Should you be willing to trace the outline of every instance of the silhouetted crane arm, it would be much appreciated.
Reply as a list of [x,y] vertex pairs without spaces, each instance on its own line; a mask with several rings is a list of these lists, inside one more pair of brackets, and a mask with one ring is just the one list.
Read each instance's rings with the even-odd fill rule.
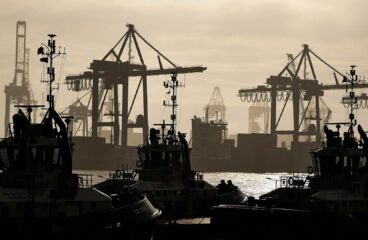
[[[170,74],[174,72],[178,74],[189,73],[201,72],[206,71],[207,67],[198,66],[195,66],[191,67],[179,67],[177,68],[159,69],[139,70],[133,71],[129,73],[129,76],[149,76],[166,75]],[[93,72],[89,72],[87,71],[82,74],[78,75],[70,75],[66,77],[66,81],[75,80],[92,79],[93,77]],[[102,73],[98,76],[103,78],[106,74]]]
[[[271,92],[271,87],[268,87],[261,85],[256,88],[246,89],[240,89],[238,92],[238,96],[243,95],[249,93],[254,93]],[[329,85],[319,85],[318,88],[320,90],[341,90],[346,89],[346,85],[338,85],[333,84]],[[292,89],[292,87],[290,86],[279,86],[277,89],[277,91],[287,91]],[[368,83],[358,83],[353,87],[358,88],[368,88]],[[301,88],[301,90],[305,90],[307,88]]]
[[[346,85],[345,84],[341,85],[337,85],[331,84],[333,85],[321,85],[321,90],[337,90],[346,89]],[[368,83],[358,83],[354,85],[354,88],[368,88]]]
[[208,67],[195,66],[193,67],[181,67],[165,69],[155,69],[147,70],[146,69],[145,74],[143,70],[142,74],[141,72],[134,73],[137,75],[131,75],[134,76],[140,76],[144,74],[146,75],[148,76],[159,75],[165,75],[170,74],[174,72],[178,74],[189,73],[202,72],[206,70],[207,68]]

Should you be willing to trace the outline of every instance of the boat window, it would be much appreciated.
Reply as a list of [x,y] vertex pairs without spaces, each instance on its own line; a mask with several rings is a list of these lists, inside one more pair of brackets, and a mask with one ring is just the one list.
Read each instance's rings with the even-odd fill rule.
[[54,148],[53,151],[54,149],[53,154],[53,164],[57,165],[59,163],[60,155],[60,149],[58,148]]
[[170,166],[172,162],[172,154],[169,152],[164,152],[164,156],[162,157],[164,157],[163,164],[165,166]]
[[340,156],[336,156],[336,163],[335,161],[336,165],[340,162]]
[[358,167],[366,167],[367,163],[367,160],[365,156],[361,156],[363,157],[360,157],[360,166]]
[[24,159],[25,161],[24,156],[22,156],[24,152],[19,150],[20,149],[14,149],[14,159],[15,161],[13,162],[16,169],[24,168],[22,167],[25,165],[21,164],[21,163]]
[[46,148],[45,148],[44,152],[45,152],[44,156],[43,160],[44,158],[44,162],[45,160],[47,164],[52,165],[53,163],[53,148],[48,147]]
[[146,159],[146,157],[145,152],[141,151],[139,153],[139,157],[141,161],[145,161]]
[[24,151],[21,151],[17,148],[9,148],[5,150],[7,152],[3,152],[5,158],[6,157],[8,160],[8,167],[14,169],[24,169],[26,166],[26,159],[24,155]]
[[347,167],[348,165],[348,160],[347,156],[344,156],[344,167]]
[[179,162],[182,163],[184,162],[183,158],[183,154],[180,154],[179,152]]
[[168,164],[165,160],[165,152],[161,152],[159,155],[159,166],[167,166]]
[[7,149],[3,148],[1,148],[0,151],[0,161],[2,165],[1,169],[7,169],[9,167],[9,163],[10,161]]
[[158,151],[150,151],[152,152],[148,152],[146,158],[148,160],[146,160],[144,165],[148,167],[153,168],[160,167],[161,165],[162,160],[161,153]]
[[33,158],[36,157],[37,149],[38,148],[33,147],[32,150],[32,154]]

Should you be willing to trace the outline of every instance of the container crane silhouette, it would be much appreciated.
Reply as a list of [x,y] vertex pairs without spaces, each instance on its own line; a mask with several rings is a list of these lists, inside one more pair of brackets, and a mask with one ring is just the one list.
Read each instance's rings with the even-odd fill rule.
[[[7,85],[6,85],[4,90],[5,94],[5,114],[4,118],[5,132],[4,132],[6,137],[10,128],[10,104],[20,105],[24,104],[28,105],[37,103],[38,102],[34,99],[32,91],[30,87],[29,76],[29,55],[30,49],[26,47],[26,21],[17,21],[16,28],[16,43],[15,66],[15,71],[13,81]],[[32,113],[34,114],[33,119],[36,120],[36,110]]]
[[[90,66],[91,70],[79,75],[75,75],[67,76],[65,80],[68,85],[68,89],[72,91],[77,91],[90,90],[89,98],[87,106],[91,111],[81,115],[91,114],[91,131],[89,131],[91,137],[99,137],[99,130],[103,127],[111,127],[113,134],[113,144],[118,145],[125,149],[127,148],[127,132],[129,128],[140,128],[143,132],[143,137],[147,136],[148,132],[148,100],[147,77],[152,76],[187,73],[203,72],[207,68],[201,66],[183,67],[176,65],[149,42],[136,30],[133,24],[127,24],[128,30],[101,60],[93,60]],[[159,68],[153,69],[148,69],[141,50],[138,40],[142,42],[156,53]],[[143,112],[139,115],[134,123],[129,123],[128,120],[140,89],[143,91]],[[111,112],[107,114],[111,117],[111,121],[103,121],[103,109],[107,95],[111,92],[113,106]],[[132,77],[138,77],[139,81],[130,105],[129,104],[129,85]],[[132,63],[135,58],[132,54],[134,50],[138,56],[139,63]],[[119,96],[119,89],[121,85],[122,91],[122,96]],[[169,64],[169,67],[165,67],[163,63]],[[118,109],[121,102],[121,110]]]
[[[237,94],[243,102],[271,102],[270,134],[292,134],[294,143],[299,142],[299,136],[314,136],[318,143],[321,138],[321,123],[320,102],[325,90],[345,90],[346,86],[338,82],[336,75],[342,77],[346,76],[333,67],[311,50],[307,44],[304,44],[302,50],[294,58],[290,59],[288,64],[284,67],[280,73],[274,76],[270,76],[267,80],[265,85],[261,85],[251,89],[240,89]],[[318,81],[311,56],[315,57],[321,62],[332,70],[335,80],[335,84],[323,84]],[[293,127],[289,130],[277,130],[286,106],[289,101],[292,101],[293,117]],[[306,118],[315,122],[315,129],[311,128],[306,131],[301,131],[301,125]],[[315,116],[307,117],[307,112],[313,98],[314,100]],[[300,76],[303,63],[305,69],[309,69],[311,73],[311,78],[307,80],[305,70],[304,76]],[[364,82],[356,83],[356,88],[368,88],[368,84]],[[284,102],[279,115],[277,117],[277,102]],[[300,111],[300,101],[302,99],[308,103],[304,109]],[[359,99],[367,104],[367,98],[363,96]],[[330,117],[331,113],[327,115]]]

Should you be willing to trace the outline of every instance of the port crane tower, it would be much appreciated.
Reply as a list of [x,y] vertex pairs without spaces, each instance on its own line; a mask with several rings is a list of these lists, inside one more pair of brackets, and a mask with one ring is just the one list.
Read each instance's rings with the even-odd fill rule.
[[224,103],[223,96],[222,98],[220,87],[216,86],[214,89],[209,102],[205,107],[204,109],[205,113],[205,122],[208,123],[210,118],[215,118],[216,122],[225,122],[225,119],[226,107]]
[[[6,85],[4,90],[5,94],[5,110],[4,123],[5,129],[4,133],[6,137],[8,133],[10,118],[10,108],[11,104],[20,105],[24,104],[28,105],[37,103],[33,96],[32,91],[30,87],[29,76],[29,57],[30,49],[26,47],[26,21],[17,21],[16,28],[16,43],[15,66],[15,71],[13,81],[7,85]],[[33,117],[35,120],[36,114],[35,110]]]
[[[66,77],[65,81],[70,91],[77,91],[90,90],[85,96],[89,95],[88,103],[84,105],[79,102],[71,105],[78,108],[73,110],[78,112],[79,108],[83,111],[77,119],[83,119],[84,129],[87,125],[86,116],[91,116],[91,132],[83,130],[85,135],[87,132],[90,137],[99,137],[99,130],[103,127],[111,127],[113,135],[112,141],[114,145],[118,145],[125,149],[127,148],[127,132],[129,128],[137,128],[142,129],[143,137],[147,137],[148,131],[148,94],[147,77],[161,75],[203,72],[207,68],[202,66],[182,67],[177,65],[163,54],[142,36],[135,28],[134,24],[127,24],[128,30],[101,60],[93,60],[90,65],[90,70],[78,75],[71,75]],[[139,41],[143,42],[145,46],[153,50],[157,57],[159,68],[148,68],[142,53]],[[129,124],[128,120],[140,89],[143,91],[143,110],[142,114],[138,115],[135,122]],[[133,77],[139,77],[139,82],[129,105],[129,85]],[[109,92],[111,91],[112,111],[106,114],[102,111],[104,106]],[[139,63],[133,62],[132,52],[134,49],[139,59]],[[104,115],[112,116],[110,121],[103,120]],[[122,93],[119,97],[119,91],[120,87]],[[168,67],[163,66],[165,62]],[[121,102],[121,109],[118,108]]]
[[[287,65],[283,68],[279,74],[270,76],[267,80],[265,85],[260,85],[255,88],[247,89],[239,89],[238,94],[242,102],[270,102],[271,106],[270,127],[271,134],[289,134],[293,136],[293,142],[298,144],[300,136],[314,137],[318,143],[321,138],[321,120],[320,106],[321,98],[326,90],[345,90],[346,86],[338,81],[337,75],[342,77],[346,76],[333,67],[311,50],[307,44],[304,44],[302,50],[296,56],[291,59]],[[335,78],[335,84],[323,84],[318,81],[313,62],[312,61],[312,56],[316,58],[322,63],[332,70]],[[292,101],[293,117],[293,121],[292,128],[288,130],[279,130],[278,127],[288,101]],[[368,97],[364,94],[357,99],[357,107],[367,108],[367,103]],[[301,128],[301,124],[307,119],[315,122],[315,127],[311,127],[304,132]],[[310,69],[311,77],[306,80],[306,74],[300,77],[303,64]],[[315,112],[314,116],[307,116],[308,110],[312,101],[314,98],[314,105]],[[360,82],[356,84],[356,88],[368,88],[368,84],[364,82]],[[277,113],[277,102],[284,102],[279,115]],[[300,107],[300,101],[301,99],[307,102],[306,107],[302,111]]]

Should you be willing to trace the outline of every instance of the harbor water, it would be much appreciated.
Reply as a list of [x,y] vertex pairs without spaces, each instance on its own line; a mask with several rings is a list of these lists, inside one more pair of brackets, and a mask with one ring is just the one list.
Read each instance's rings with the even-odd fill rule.
[[[203,173],[203,179],[214,185],[218,185],[222,179],[226,181],[231,180],[233,184],[239,187],[242,192],[248,196],[252,196],[257,197],[274,189],[279,184],[279,180],[280,176],[285,175],[291,175],[287,173],[266,173],[262,174],[256,173],[248,173],[226,172],[207,172]],[[82,174],[89,174],[93,175],[93,184],[98,183],[109,177],[109,171],[100,171],[102,170],[94,171],[86,171],[80,170],[75,172]]]

